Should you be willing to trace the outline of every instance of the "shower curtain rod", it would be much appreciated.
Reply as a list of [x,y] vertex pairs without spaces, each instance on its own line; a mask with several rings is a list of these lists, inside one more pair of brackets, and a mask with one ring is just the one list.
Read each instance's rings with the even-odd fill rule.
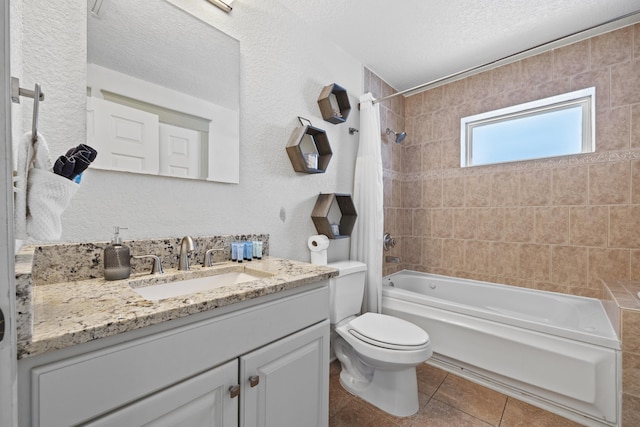
[[640,10],[632,12],[591,27],[533,47],[478,66],[472,67],[419,85],[384,97],[373,100],[374,104],[389,100],[398,96],[425,90],[430,87],[443,83],[476,74],[497,65],[504,65],[511,62],[528,57],[546,50],[575,42],[583,38],[591,37],[604,32],[620,27],[632,24],[640,21]]

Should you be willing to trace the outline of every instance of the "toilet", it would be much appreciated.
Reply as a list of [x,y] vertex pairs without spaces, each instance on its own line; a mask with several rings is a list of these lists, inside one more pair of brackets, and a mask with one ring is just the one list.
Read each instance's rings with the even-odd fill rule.
[[402,417],[413,415],[419,409],[416,372],[416,366],[426,361],[433,354],[428,334],[421,328],[405,320],[378,313],[365,313],[360,315],[365,283],[366,265],[356,261],[341,261],[327,264],[339,271],[339,276],[330,279],[330,322],[335,331],[333,349],[341,365],[340,382],[346,390],[390,414]]

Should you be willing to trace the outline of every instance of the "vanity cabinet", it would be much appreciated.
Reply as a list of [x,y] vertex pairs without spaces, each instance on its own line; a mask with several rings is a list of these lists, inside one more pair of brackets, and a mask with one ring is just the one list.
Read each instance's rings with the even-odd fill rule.
[[[326,427],[328,423],[328,377],[329,359],[328,284],[327,280],[313,284],[312,289],[258,304],[235,311],[211,317],[189,322],[189,318],[180,319],[177,326],[172,321],[134,331],[136,336],[111,337],[123,341],[118,343],[109,342],[102,348],[94,349],[100,340],[19,361],[19,396],[22,400],[19,419],[20,426],[66,426],[79,424],[93,426],[175,426],[315,426]],[[149,328],[150,334],[141,336]]]

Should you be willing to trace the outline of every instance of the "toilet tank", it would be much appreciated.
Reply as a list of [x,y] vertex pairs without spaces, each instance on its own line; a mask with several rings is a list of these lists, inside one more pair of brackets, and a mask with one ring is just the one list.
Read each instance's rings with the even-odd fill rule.
[[341,262],[329,263],[328,266],[339,270],[339,275],[330,279],[329,291],[330,297],[329,305],[330,309],[330,321],[333,325],[350,316],[359,314],[361,309],[364,292],[366,269],[366,264],[356,261],[339,261]]

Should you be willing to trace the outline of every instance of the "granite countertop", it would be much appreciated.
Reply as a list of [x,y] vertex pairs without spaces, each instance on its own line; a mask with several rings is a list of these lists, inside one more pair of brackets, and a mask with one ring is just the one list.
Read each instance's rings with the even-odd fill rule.
[[[38,285],[33,287],[33,328],[31,339],[18,340],[18,358],[25,358],[156,324],[302,286],[338,275],[333,268],[277,258],[267,257],[262,259],[240,264],[228,261],[208,268],[195,266],[188,272],[180,272],[174,269],[166,270],[164,275],[137,274],[128,279],[115,281],[107,281],[101,278]],[[252,281],[218,288],[187,295],[155,301],[146,300],[133,290],[129,283],[143,286],[178,280],[190,279],[228,271],[237,270],[240,266],[248,272],[256,270],[266,277]]]

